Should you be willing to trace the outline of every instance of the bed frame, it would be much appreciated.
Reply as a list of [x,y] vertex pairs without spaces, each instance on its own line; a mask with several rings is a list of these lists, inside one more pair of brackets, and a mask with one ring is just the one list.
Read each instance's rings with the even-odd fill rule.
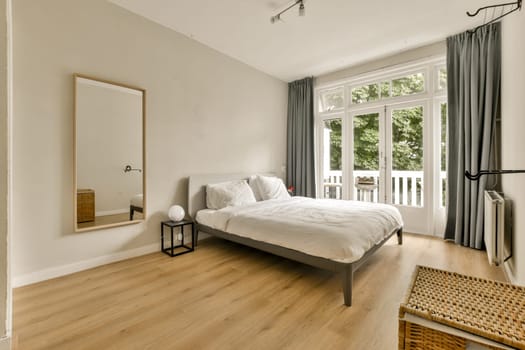
[[[281,246],[259,241],[214,229],[196,222],[196,241],[198,241],[198,233],[202,232],[270,253],[289,259],[323,269],[341,273],[344,299],[344,304],[351,307],[352,299],[352,292],[353,274],[370,256],[395,234],[397,234],[398,240],[398,244],[402,245],[402,227],[398,228],[393,231],[383,240],[374,246],[369,250],[357,261],[350,263],[345,263],[310,255],[297,250],[286,248]],[[207,184],[242,179],[247,179],[251,174],[218,174],[214,175],[197,175],[189,177],[188,196],[188,211],[194,219],[197,211],[206,208],[206,196],[205,187]]]

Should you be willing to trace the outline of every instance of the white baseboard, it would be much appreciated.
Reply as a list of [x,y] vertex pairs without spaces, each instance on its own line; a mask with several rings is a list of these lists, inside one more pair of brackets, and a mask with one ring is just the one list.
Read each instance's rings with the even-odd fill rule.
[[160,243],[159,243],[149,245],[129,250],[119,252],[86,260],[81,261],[70,264],[49,268],[33,272],[19,276],[15,276],[12,280],[12,284],[13,288],[19,287],[47,280],[81,271],[110,263],[127,259],[155,252],[160,251]]
[[508,262],[504,262],[503,265],[503,270],[506,278],[509,283],[516,285],[517,283],[511,270]]
[[9,337],[3,337],[1,338],[0,339],[0,350],[10,350],[11,348],[11,338]]

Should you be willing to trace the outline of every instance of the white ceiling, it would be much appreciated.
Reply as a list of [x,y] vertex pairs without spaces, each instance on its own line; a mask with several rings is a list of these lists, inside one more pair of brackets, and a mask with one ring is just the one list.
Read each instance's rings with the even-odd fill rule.
[[290,81],[308,76],[316,76],[370,60],[438,41],[482,23],[483,14],[471,19],[464,12],[468,10],[473,11],[482,6],[493,4],[493,0],[305,0],[306,17],[297,16],[297,6],[281,16],[284,22],[270,23],[270,17],[294,1],[283,0],[109,0],[120,6],[181,33],[223,53],[284,81]]

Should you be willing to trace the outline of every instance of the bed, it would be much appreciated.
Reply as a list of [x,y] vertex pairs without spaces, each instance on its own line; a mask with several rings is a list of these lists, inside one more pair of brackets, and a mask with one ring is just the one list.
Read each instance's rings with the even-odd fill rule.
[[396,233],[398,238],[398,244],[402,245],[402,220],[398,210],[393,206],[373,203],[292,197],[288,199],[275,199],[216,210],[207,209],[206,200],[206,185],[248,178],[250,174],[220,174],[218,175],[197,175],[189,177],[188,196],[188,211],[196,223],[196,237],[201,233],[205,233],[316,267],[341,273],[344,299],[344,304],[348,306],[352,305],[352,285],[354,272],[378,249]]

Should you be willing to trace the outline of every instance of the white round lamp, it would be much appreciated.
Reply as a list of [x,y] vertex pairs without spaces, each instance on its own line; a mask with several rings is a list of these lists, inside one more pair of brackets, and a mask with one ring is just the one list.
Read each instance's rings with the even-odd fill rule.
[[169,218],[174,221],[180,221],[184,218],[185,214],[185,212],[183,208],[181,206],[177,205],[174,205],[169,208],[168,215]]

